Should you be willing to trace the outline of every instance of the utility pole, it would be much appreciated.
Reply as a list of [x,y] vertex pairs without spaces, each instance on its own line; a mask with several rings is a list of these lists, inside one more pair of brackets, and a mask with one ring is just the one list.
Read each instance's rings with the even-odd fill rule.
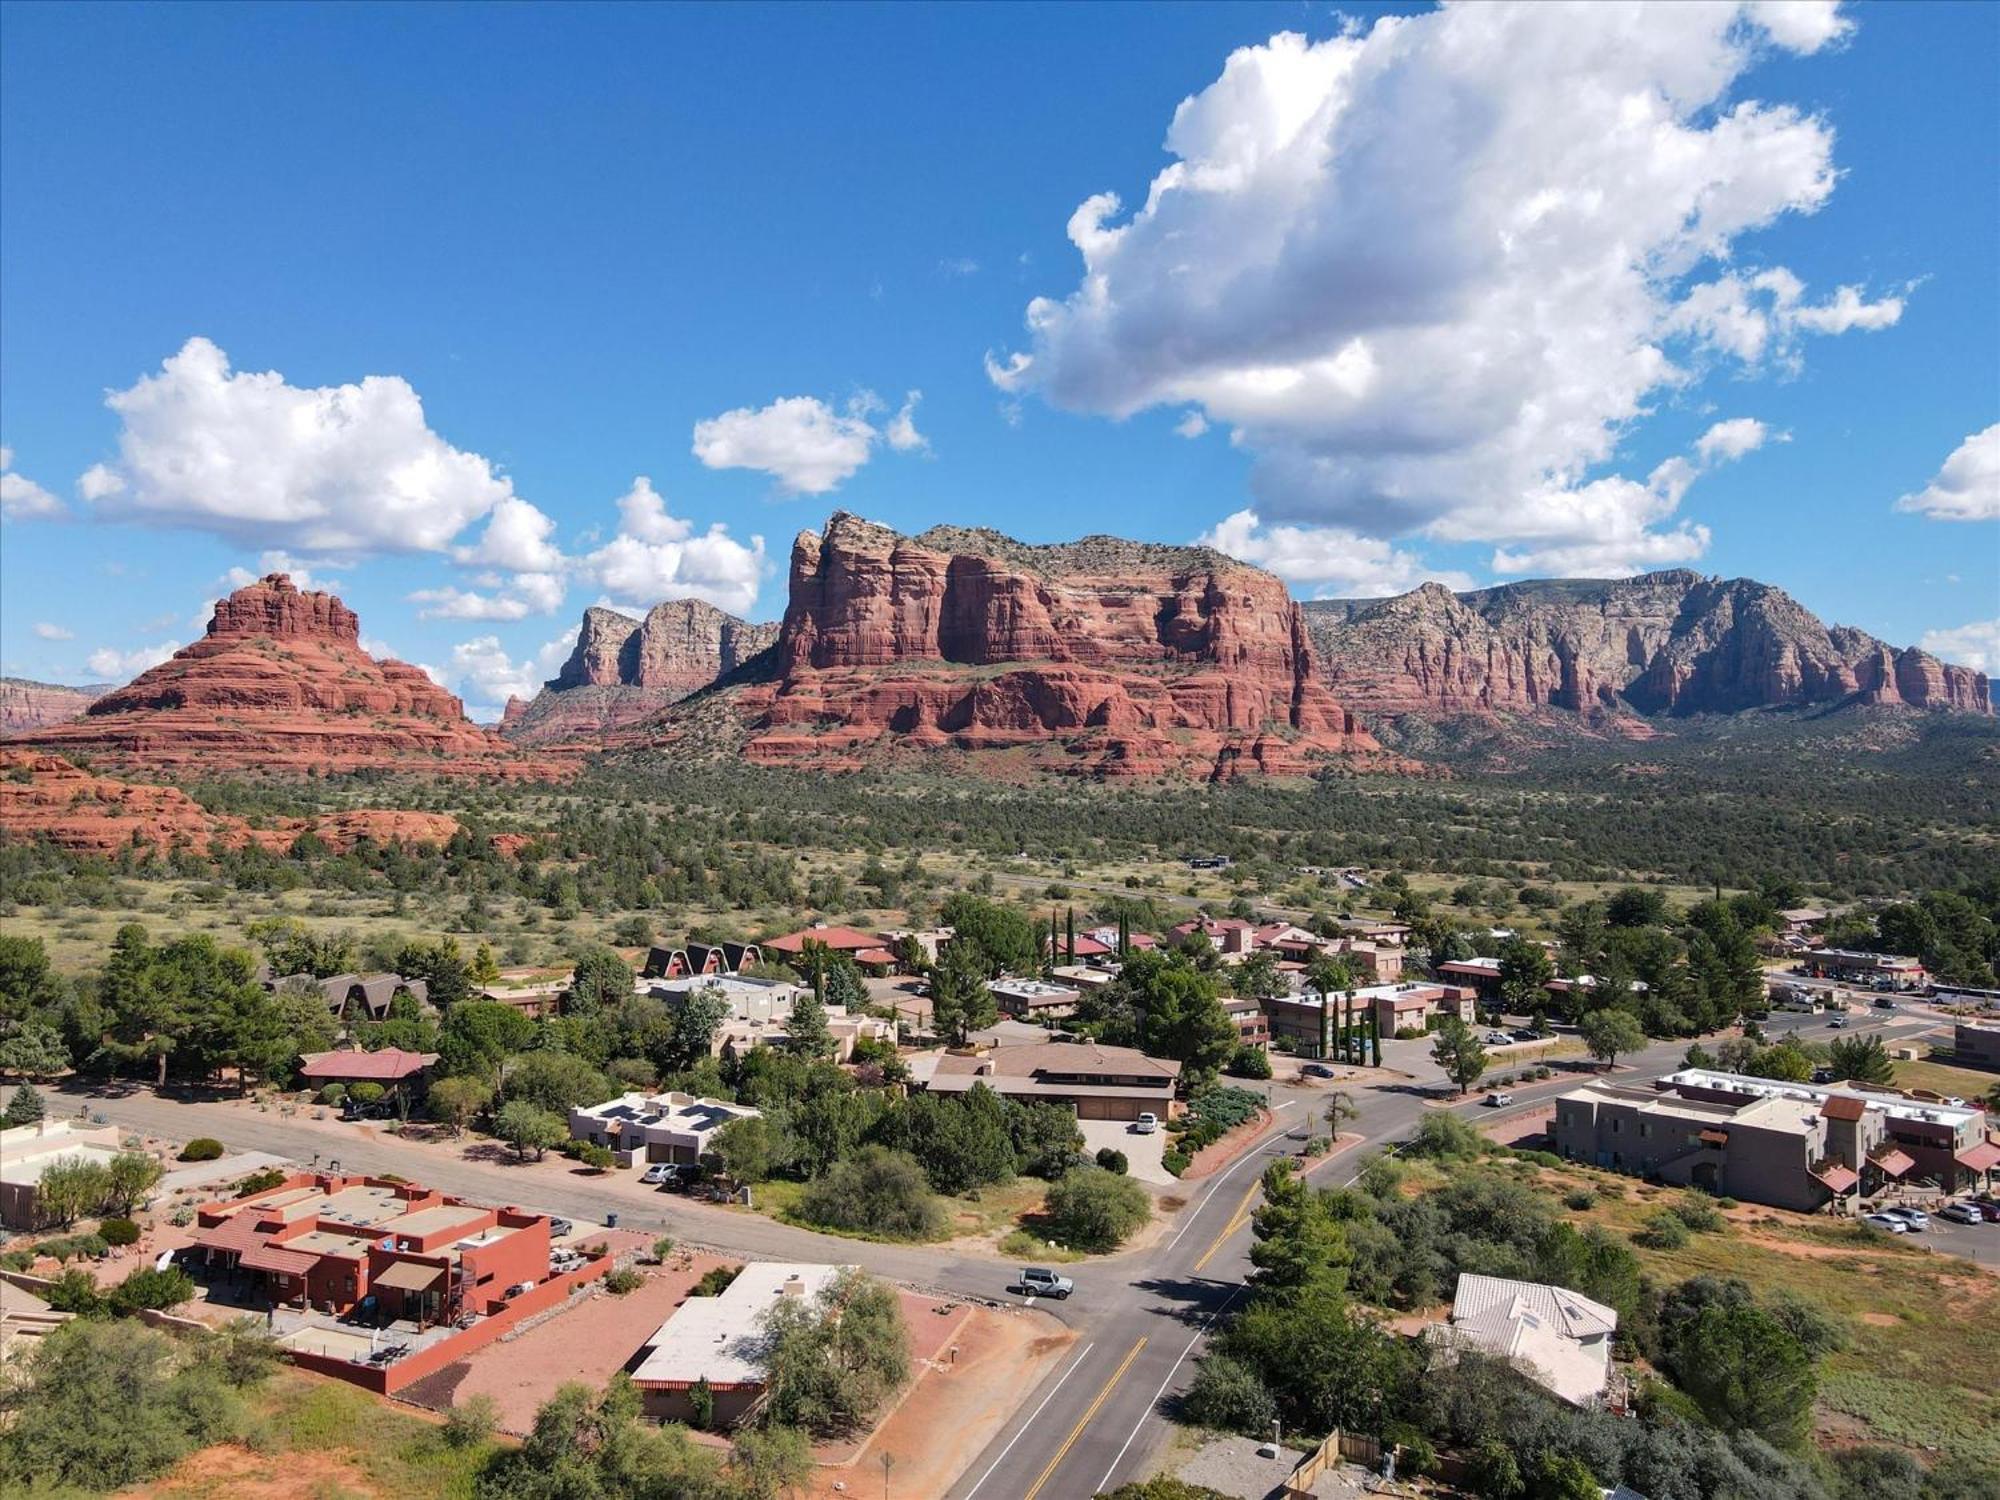
[[885,1451],[881,1456],[881,1462],[884,1479],[884,1487],[883,1494],[884,1500],[889,1500],[890,1490],[890,1473],[895,1462],[894,1457],[891,1453]]

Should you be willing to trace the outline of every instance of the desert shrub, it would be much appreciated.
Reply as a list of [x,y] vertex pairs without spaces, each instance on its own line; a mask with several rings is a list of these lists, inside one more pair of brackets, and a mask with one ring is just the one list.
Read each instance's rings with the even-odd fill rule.
[[1276,1415],[1276,1402],[1255,1369],[1243,1361],[1221,1354],[1210,1354],[1200,1361],[1195,1378],[1183,1402],[1183,1413],[1189,1421],[1203,1426],[1261,1436],[1267,1434]]
[[1097,1166],[1113,1173],[1123,1175],[1129,1171],[1129,1163],[1125,1154],[1113,1148],[1106,1147],[1097,1150],[1094,1159]]
[[349,1103],[365,1108],[379,1103],[386,1095],[386,1089],[382,1084],[368,1081],[354,1083],[347,1091],[346,1098]]
[[945,1211],[916,1159],[906,1153],[872,1145],[846,1159],[835,1162],[825,1174],[808,1182],[798,1201],[796,1213],[801,1220],[818,1227],[863,1232],[902,1240],[923,1240],[941,1237],[948,1226]]
[[1667,1210],[1691,1231],[1706,1233],[1721,1231],[1725,1222],[1713,1199],[1699,1192],[1689,1192]]
[[1649,1249],[1666,1251],[1682,1249],[1689,1243],[1691,1235],[1686,1223],[1672,1208],[1657,1210],[1648,1219],[1644,1227],[1632,1234],[1633,1242]]
[[110,1218],[100,1222],[97,1232],[110,1247],[117,1248],[134,1244],[139,1240],[141,1231],[136,1223],[127,1218]]
[[90,1274],[82,1269],[66,1269],[50,1283],[41,1295],[53,1311],[88,1317],[103,1311],[103,1298]]
[[219,1140],[207,1137],[198,1137],[187,1142],[179,1154],[179,1159],[185,1162],[200,1162],[218,1159],[224,1154],[224,1147]]
[[194,1295],[195,1285],[191,1276],[176,1266],[159,1272],[147,1267],[133,1271],[110,1292],[109,1301],[113,1311],[125,1315],[141,1309],[164,1310],[186,1301]]
[[321,1088],[317,1097],[319,1104],[329,1107],[339,1107],[344,1104],[348,1092],[346,1086],[339,1082],[331,1082]]
[[1073,1171],[1051,1186],[1044,1207],[1048,1237],[1072,1249],[1101,1252],[1115,1249],[1150,1217],[1150,1200],[1142,1187],[1129,1177],[1094,1166]]
[[1405,1155],[1443,1160],[1468,1160],[1484,1154],[1490,1145],[1472,1125],[1454,1115],[1433,1111],[1425,1116],[1404,1149]]
[[1264,1080],[1272,1077],[1272,1069],[1268,1055],[1264,1049],[1250,1044],[1243,1044],[1238,1046],[1232,1055],[1226,1070],[1230,1075],[1246,1078]]
[[639,1289],[644,1280],[642,1274],[631,1268],[619,1268],[609,1273],[603,1280],[604,1289],[617,1296],[624,1296]]
[[1191,1163],[1191,1157],[1185,1152],[1176,1147],[1167,1149],[1163,1154],[1162,1160],[1164,1169],[1171,1175],[1177,1178],[1181,1176]]
[[704,1273],[692,1290],[692,1296],[718,1296],[731,1285],[740,1273],[742,1267],[716,1266]]
[[246,1198],[278,1186],[286,1180],[287,1175],[281,1168],[271,1167],[249,1174],[237,1184],[236,1194],[237,1198]]
[[1566,1193],[1563,1200],[1565,1207],[1578,1212],[1590,1210],[1597,1203],[1597,1194],[1591,1187],[1584,1186],[1571,1189]]
[[489,1394],[477,1393],[453,1406],[446,1416],[443,1432],[446,1443],[453,1448],[475,1448],[489,1439],[498,1426],[499,1415],[497,1404]]

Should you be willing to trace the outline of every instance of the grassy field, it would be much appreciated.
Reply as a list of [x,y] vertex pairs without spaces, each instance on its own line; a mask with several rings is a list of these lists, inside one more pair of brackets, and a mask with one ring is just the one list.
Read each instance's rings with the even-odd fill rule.
[[[1818,1426],[1827,1435],[1863,1436],[1922,1449],[1962,1452],[1990,1463],[2000,1462],[2000,1340],[1980,1333],[2000,1326],[2000,1277],[1960,1259],[1936,1254],[1864,1228],[1762,1208],[1732,1209],[1721,1233],[1695,1234],[1685,1248],[1665,1252],[1634,1246],[1645,1270],[1662,1283],[1704,1274],[1739,1278],[1762,1294],[1784,1289],[1843,1319],[1849,1346],[1829,1356],[1823,1370]],[[1541,1183],[1559,1192],[1587,1184],[1599,1194],[1592,1209],[1566,1213],[1574,1222],[1602,1224],[1627,1234],[1678,1193],[1587,1168],[1536,1171]]]
[[1938,1061],[1896,1061],[1894,1082],[1899,1088],[1928,1090],[1942,1095],[1963,1097],[1969,1100],[1982,1099],[2000,1087],[2000,1073],[1958,1066]]

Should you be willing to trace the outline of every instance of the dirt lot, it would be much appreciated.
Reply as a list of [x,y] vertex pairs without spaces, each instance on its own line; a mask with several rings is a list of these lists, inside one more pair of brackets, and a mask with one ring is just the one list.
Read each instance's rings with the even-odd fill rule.
[[[885,1453],[893,1457],[893,1493],[906,1496],[942,1496],[1074,1341],[1075,1335],[1040,1312],[961,1307],[953,1322],[911,1309],[912,1298],[904,1297],[918,1354],[926,1343],[920,1318],[930,1316],[950,1338],[942,1345],[934,1332],[940,1363],[921,1372],[901,1403],[846,1463],[822,1466],[805,1492],[812,1500],[871,1493],[881,1479],[880,1457]],[[958,1350],[956,1362],[944,1362],[952,1345]]]
[[564,1383],[578,1380],[596,1389],[633,1362],[644,1343],[685,1299],[701,1276],[714,1267],[736,1262],[696,1253],[676,1253],[664,1267],[641,1267],[646,1284],[624,1297],[596,1290],[521,1334],[495,1342],[407,1389],[403,1399],[436,1410],[445,1410],[472,1395],[486,1393],[498,1403],[501,1429],[523,1435],[530,1429],[536,1410]]

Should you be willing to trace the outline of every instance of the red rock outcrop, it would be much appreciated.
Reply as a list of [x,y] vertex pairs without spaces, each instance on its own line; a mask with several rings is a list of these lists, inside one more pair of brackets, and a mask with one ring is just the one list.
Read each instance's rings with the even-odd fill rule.
[[1630,579],[1527,582],[1456,595],[1436,583],[1388,600],[1361,603],[1317,602],[1305,606],[1334,689],[1372,719],[1566,711],[1608,721],[1622,715],[1670,716],[1849,702],[1992,714],[1991,688],[1983,673],[1942,663],[1913,647],[1899,652],[1861,631],[1825,625],[1783,591],[1750,579],[1720,580],[1676,569]]
[[181,846],[205,852],[216,841],[232,849],[254,844],[277,854],[288,851],[302,834],[312,833],[336,853],[345,852],[365,837],[379,843],[445,845],[462,826],[451,815],[398,809],[360,809],[308,818],[269,819],[255,827],[240,817],[211,813],[176,787],[105,778],[58,756],[17,749],[0,749],[0,838],[22,840],[44,837],[73,852],[111,855],[127,849],[162,852]]
[[504,740],[466,720],[460,701],[413,665],[374,658],[359,647],[357,616],[332,594],[299,591],[285,574],[272,574],[218,602],[205,636],[125,686],[99,697],[80,718],[20,737],[18,741],[122,765],[268,771],[402,769],[427,773],[520,776],[551,774],[550,765],[515,754]]
[[109,691],[109,685],[74,687],[0,676],[0,734],[20,733],[68,721],[81,715],[95,699]]
[[991,532],[939,527],[912,539],[842,512],[821,533],[801,533],[792,553],[790,600],[777,645],[774,680],[737,690],[735,702],[751,723],[744,754],[754,762],[843,768],[897,747],[1020,752],[1028,764],[1100,775],[1303,773],[1331,757],[1368,754],[1379,747],[1320,681],[1303,617],[1277,578],[1206,549],[1154,546],[1098,537],[1060,546],[1026,546]]
[[660,603],[640,622],[611,609],[593,607],[585,612],[574,651],[557,676],[530,702],[503,715],[501,732],[513,741],[539,745],[581,740],[606,741],[733,672],[777,640],[778,625],[747,623],[699,599]]

